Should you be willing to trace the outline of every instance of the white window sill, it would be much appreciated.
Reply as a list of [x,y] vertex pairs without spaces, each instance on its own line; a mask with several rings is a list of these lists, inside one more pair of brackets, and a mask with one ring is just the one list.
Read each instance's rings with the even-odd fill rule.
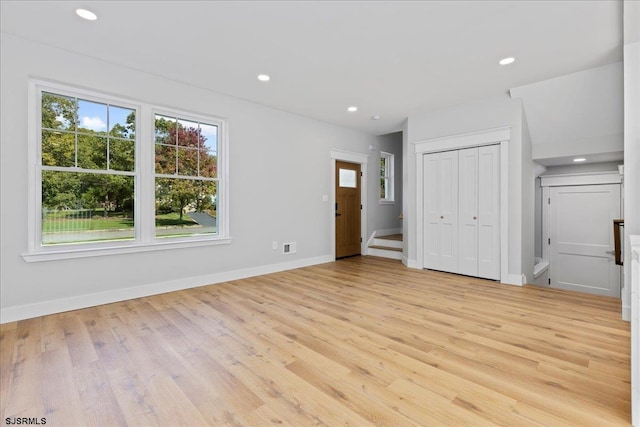
[[174,240],[166,241],[160,240],[156,242],[148,244],[123,244],[120,246],[103,246],[83,247],[79,245],[66,245],[63,247],[47,247],[40,251],[27,252],[22,254],[22,257],[27,263],[81,258],[146,252],[184,248],[230,244],[232,239],[228,238],[215,237],[203,239],[178,241]]
[[385,205],[392,205],[396,203],[395,200],[391,200],[381,199],[380,198],[379,203]]

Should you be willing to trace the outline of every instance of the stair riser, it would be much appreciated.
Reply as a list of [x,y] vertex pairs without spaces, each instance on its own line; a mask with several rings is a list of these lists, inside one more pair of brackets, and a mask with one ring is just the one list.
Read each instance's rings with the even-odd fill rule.
[[385,258],[397,260],[401,260],[402,258],[402,252],[392,251],[382,250],[384,249],[369,248],[368,251],[368,255],[372,256],[376,256]]
[[403,241],[385,239],[375,238],[374,238],[372,242],[372,245],[381,246],[393,247],[398,248],[402,248],[403,246]]

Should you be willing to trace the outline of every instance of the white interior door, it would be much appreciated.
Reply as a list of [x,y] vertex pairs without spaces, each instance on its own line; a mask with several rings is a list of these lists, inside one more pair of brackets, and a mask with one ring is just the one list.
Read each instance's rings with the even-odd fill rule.
[[552,287],[620,298],[620,269],[615,263],[613,255],[613,219],[620,218],[620,184],[615,184],[603,185],[565,186],[550,187],[550,278]]
[[424,166],[424,243],[423,248],[425,268],[433,269],[456,273],[458,268],[458,155],[456,151],[424,155]]
[[459,257],[458,272],[465,275],[478,276],[478,189],[479,185],[478,174],[478,148],[470,148],[459,150],[459,214],[458,251]]
[[440,211],[439,241],[440,251],[440,270],[454,273],[458,273],[458,153],[455,151],[444,152],[439,154],[440,159],[440,163],[438,183],[438,195]]
[[423,211],[424,219],[423,228],[424,232],[423,247],[424,267],[430,269],[439,269],[440,263],[439,238],[440,214],[438,199],[439,163],[439,154],[429,154],[424,156],[423,161],[423,168],[424,174],[423,178],[424,202]]
[[497,145],[478,147],[478,206],[477,210],[478,222],[478,271],[477,276],[495,280],[500,280],[500,177],[500,147]]

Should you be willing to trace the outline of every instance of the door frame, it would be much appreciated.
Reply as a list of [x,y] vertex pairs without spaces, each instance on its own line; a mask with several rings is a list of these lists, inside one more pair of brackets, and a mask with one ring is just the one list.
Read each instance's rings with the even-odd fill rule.
[[[550,222],[551,217],[550,204],[543,201],[548,200],[551,196],[550,188],[558,186],[573,186],[594,185],[617,184],[622,184],[622,177],[618,171],[607,171],[603,172],[579,173],[556,175],[544,175],[540,176],[540,185],[542,188],[542,259],[550,263],[550,245],[545,243],[551,237]],[[621,192],[620,203],[621,214],[623,213],[624,199],[622,190]],[[624,273],[621,268],[621,291],[624,281]]]
[[423,204],[423,158],[425,154],[491,145],[500,145],[500,266],[500,282],[515,285],[524,285],[524,279],[523,275],[510,275],[508,271],[509,258],[508,243],[509,238],[508,229],[509,184],[508,180],[509,162],[509,143],[511,135],[511,127],[502,127],[480,131],[414,142],[414,150],[416,161],[416,268],[424,269],[423,238],[423,223],[424,219]]
[[361,213],[361,254],[366,256],[367,216],[367,167],[369,159],[369,155],[355,152],[343,151],[345,150],[332,149],[330,152],[330,164],[331,190],[330,203],[327,210],[330,218],[330,254],[334,261],[336,258],[336,251],[335,247],[336,243],[335,232],[335,213],[336,193],[335,189],[336,185],[335,175],[336,171],[336,161],[343,161],[360,165],[362,174],[360,191],[361,193],[361,202],[362,206]]

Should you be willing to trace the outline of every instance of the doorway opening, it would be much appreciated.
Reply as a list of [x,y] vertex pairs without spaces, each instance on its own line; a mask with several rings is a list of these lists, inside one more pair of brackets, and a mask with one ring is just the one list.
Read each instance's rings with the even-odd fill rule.
[[364,238],[367,234],[366,226],[367,222],[367,171],[368,156],[364,154],[335,150],[331,151],[332,179],[333,188],[331,212],[331,222],[332,226],[331,241],[332,251],[335,259],[364,254]]

